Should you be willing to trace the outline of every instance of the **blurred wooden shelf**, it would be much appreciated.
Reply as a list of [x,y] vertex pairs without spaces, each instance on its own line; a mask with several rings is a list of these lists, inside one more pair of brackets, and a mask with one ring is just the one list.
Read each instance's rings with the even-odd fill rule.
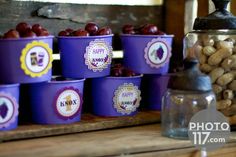
[[[39,157],[43,157],[48,156],[52,157],[85,156],[121,156],[144,157],[149,157],[153,156],[157,157],[200,157],[200,152],[193,147],[190,141],[186,140],[176,140],[168,138],[161,136],[160,124],[150,124],[152,125],[147,125],[124,128],[113,129],[90,132],[78,133],[67,135],[48,137],[24,140],[11,141],[0,143],[0,156],[7,157],[17,156],[18,157],[32,157],[30,156]],[[236,132],[232,132],[231,139],[224,147],[215,151],[209,152],[208,157],[235,157],[236,151]]]
[[12,140],[16,140],[23,139],[40,137],[49,136],[68,134],[75,133],[91,131],[107,129],[131,126],[148,124],[160,122],[160,112],[158,111],[142,111],[137,114],[138,115],[133,116],[115,117],[100,117],[89,114],[83,114],[82,116],[82,120],[79,122],[71,124],[61,125],[39,125],[33,124],[25,125],[21,125],[15,130],[10,131],[0,132],[0,142]]

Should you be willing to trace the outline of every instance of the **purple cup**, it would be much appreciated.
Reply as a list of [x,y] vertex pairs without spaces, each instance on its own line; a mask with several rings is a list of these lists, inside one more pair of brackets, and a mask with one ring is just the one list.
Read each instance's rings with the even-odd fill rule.
[[[45,60],[45,67],[41,67],[37,65],[33,65],[31,61],[26,62],[27,58],[23,56],[24,49],[27,55],[29,53],[31,54],[27,56],[33,55],[35,48],[34,50],[30,44],[37,42],[46,44],[46,47],[52,50],[53,36],[48,36],[46,37],[40,37],[13,39],[0,39],[0,70],[1,74],[0,81],[2,83],[31,83],[47,81],[51,79],[51,64],[49,59],[47,63]],[[42,50],[46,52],[50,52],[45,49],[46,48],[39,46],[42,47],[36,51],[40,51]],[[36,68],[40,68],[36,70],[38,71],[31,71],[32,69],[35,70]],[[36,52],[36,59],[39,52]],[[23,69],[22,67],[23,63],[25,68]],[[23,57],[23,59],[21,62],[21,57]],[[31,75],[36,75],[35,74],[39,76],[33,76]],[[24,69],[28,69],[27,71]]]
[[166,92],[169,79],[169,76],[167,75],[161,75],[155,74],[157,75],[144,75],[142,79],[142,90],[143,104],[146,106],[144,107],[152,110],[156,110],[160,111],[161,109],[162,102],[162,98],[165,93]]
[[171,56],[171,50],[173,38],[175,36],[171,35],[138,35],[122,34],[121,36],[121,40],[124,53],[124,65],[132,70],[137,73],[148,74],[165,74],[168,72],[169,66],[169,60]]
[[82,100],[84,84],[84,79],[77,80],[69,80],[53,81],[32,84],[30,87],[30,101],[32,112],[32,117],[33,121],[39,124],[68,124],[80,121],[81,117],[81,113],[83,100]]
[[[92,102],[93,112],[95,115],[108,117],[125,116],[132,116],[136,114],[140,103],[141,98],[140,95],[141,93],[139,89],[140,88],[141,80],[141,76],[135,76],[133,77],[114,77],[96,78],[92,79]],[[133,102],[130,106],[126,107],[121,105],[125,105],[125,102]],[[129,89],[130,93],[128,93],[127,89]],[[137,100],[138,101],[133,101],[133,100]]]
[[78,37],[66,37],[62,36],[58,37],[58,42],[60,53],[62,70],[62,74],[64,77],[71,78],[88,78],[101,77],[106,76],[110,74],[110,67],[112,56],[112,36],[114,35],[106,35],[102,36],[98,36]]
[[11,130],[17,128],[18,124],[18,116],[19,110],[18,112],[19,104],[19,84],[14,84],[2,85],[1,83],[0,88],[0,131],[4,131]]

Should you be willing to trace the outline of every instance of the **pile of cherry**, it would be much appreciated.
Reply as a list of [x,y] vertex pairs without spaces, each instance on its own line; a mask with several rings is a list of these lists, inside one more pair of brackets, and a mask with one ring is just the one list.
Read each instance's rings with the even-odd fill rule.
[[107,26],[103,27],[100,28],[97,24],[93,22],[90,22],[85,25],[84,29],[78,28],[80,29],[74,30],[70,28],[68,28],[59,32],[58,35],[59,36],[93,36],[108,35],[112,34],[112,32],[111,28]]
[[31,25],[25,22],[20,22],[22,23],[17,24],[15,28],[16,29],[11,29],[9,30],[5,33],[4,34],[2,38],[6,39],[13,38],[24,38],[31,37],[48,36],[49,34],[49,32],[44,28],[40,25],[39,24],[35,24],[31,26]]
[[122,64],[118,63],[116,64],[115,64],[111,67],[111,71],[110,75],[114,77],[129,77],[136,76],[138,75],[131,70],[123,66]]
[[127,24],[123,26],[122,29],[122,33],[125,34],[130,34],[145,35],[165,35],[165,33],[163,31],[159,30],[157,26],[153,24],[147,24],[139,26],[135,26],[130,24]]

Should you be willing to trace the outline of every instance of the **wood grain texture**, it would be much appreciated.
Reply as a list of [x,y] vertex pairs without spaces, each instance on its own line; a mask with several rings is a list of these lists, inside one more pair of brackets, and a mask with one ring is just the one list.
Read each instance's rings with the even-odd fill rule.
[[93,131],[98,130],[115,128],[122,127],[147,124],[160,122],[160,112],[154,111],[144,111],[139,113],[135,116],[115,117],[100,117],[89,114],[86,114],[82,115],[82,121],[74,124],[60,125],[24,125],[20,126],[15,130],[4,132],[0,132],[0,141],[18,140],[19,139],[34,138],[38,137],[49,136],[67,134],[80,132]]
[[198,0],[198,17],[204,17],[208,15],[209,13],[208,12],[209,8],[209,4],[208,0]]
[[174,41],[172,52],[171,62],[170,66],[171,68],[169,69],[174,69],[177,67],[181,66],[182,61],[183,57],[183,47],[184,29],[184,24],[185,26],[184,18],[185,12],[184,14],[185,6],[185,0],[166,0],[164,1],[165,5],[165,28],[167,33],[170,34],[175,34]]
[[[174,157],[172,156],[179,157],[201,157],[200,151],[199,151],[194,148],[186,148],[182,149],[174,149],[163,151],[158,151],[145,153],[137,154],[132,154],[133,157],[168,157]],[[231,143],[229,144],[228,144],[224,147],[214,151],[212,151],[208,153],[208,157],[235,157],[236,151],[236,145],[235,143]]]
[[232,15],[233,13],[236,17],[236,0],[231,0],[231,9]]
[[[186,140],[176,140],[164,137],[161,136],[160,128],[160,124],[154,124],[152,125],[148,125],[133,127],[100,131],[59,136],[25,140],[20,141],[6,142],[0,144],[0,156],[4,156],[8,157],[13,156],[23,157],[36,156],[36,157],[51,156],[51,157],[58,156],[62,157],[67,156],[115,156],[117,155],[122,156],[126,155],[135,156],[145,156],[149,154],[149,156],[171,157],[175,155],[185,157],[195,157],[199,156],[199,152],[194,149],[190,141]],[[226,145],[225,149],[212,153],[218,156],[225,154],[235,153],[236,149],[236,134],[233,132],[230,143]]]

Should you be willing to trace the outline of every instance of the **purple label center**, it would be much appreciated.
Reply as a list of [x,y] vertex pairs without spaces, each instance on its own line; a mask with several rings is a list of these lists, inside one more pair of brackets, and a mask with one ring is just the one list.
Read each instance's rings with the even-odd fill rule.
[[164,51],[161,45],[156,51],[156,55],[159,59],[160,61],[163,57]]
[[4,119],[6,117],[8,110],[7,105],[4,103],[0,105],[0,116]]

